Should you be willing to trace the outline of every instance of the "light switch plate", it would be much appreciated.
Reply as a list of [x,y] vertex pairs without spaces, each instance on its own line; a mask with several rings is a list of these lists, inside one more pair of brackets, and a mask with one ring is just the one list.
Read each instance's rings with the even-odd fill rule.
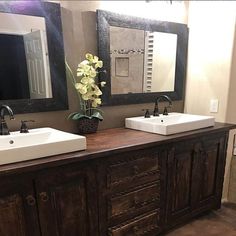
[[217,113],[218,111],[219,104],[219,100],[217,99],[211,99],[210,102],[210,112],[213,113]]

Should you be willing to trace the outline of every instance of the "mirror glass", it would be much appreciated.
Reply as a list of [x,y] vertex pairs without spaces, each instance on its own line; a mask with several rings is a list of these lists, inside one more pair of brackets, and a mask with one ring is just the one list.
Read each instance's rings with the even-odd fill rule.
[[61,16],[61,4],[43,1],[0,1],[0,94],[0,105],[3,104],[10,106],[15,114],[20,113],[43,112],[49,111],[64,110],[68,109],[67,84],[66,80],[64,47],[63,40]]
[[52,98],[51,78],[50,74],[49,65],[48,51],[46,30],[45,19],[42,17],[31,16],[16,14],[4,13],[0,13],[0,52],[1,50],[0,59],[0,100],[25,99],[33,99]]
[[143,93],[174,91],[176,58],[177,42],[177,34],[158,32],[154,32],[137,29],[133,29],[121,27],[110,26],[110,49],[111,71],[111,94],[118,94]]
[[123,15],[107,11],[97,10],[98,46],[98,51],[99,57],[104,63],[104,67],[106,73],[100,73],[100,80],[107,82],[105,87],[101,88],[102,92],[103,105],[113,105],[132,104],[154,102],[157,97],[161,95],[167,95],[173,100],[181,100],[183,99],[187,57],[188,37],[188,28],[186,24],[148,19],[133,16]]

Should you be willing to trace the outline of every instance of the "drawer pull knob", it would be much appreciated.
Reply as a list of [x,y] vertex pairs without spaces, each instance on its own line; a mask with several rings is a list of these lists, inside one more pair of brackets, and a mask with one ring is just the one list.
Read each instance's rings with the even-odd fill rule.
[[49,197],[47,193],[46,192],[42,192],[39,194],[40,196],[41,201],[46,202],[49,200]]
[[134,226],[133,229],[134,234],[137,235],[138,235],[139,228],[137,227],[139,226]]
[[36,202],[35,198],[31,195],[28,195],[26,198],[27,204],[30,206],[34,206]]
[[134,196],[134,204],[137,205],[139,204],[139,200],[137,196]]
[[133,168],[134,170],[134,174],[138,174],[139,173],[139,169],[138,166],[134,166]]

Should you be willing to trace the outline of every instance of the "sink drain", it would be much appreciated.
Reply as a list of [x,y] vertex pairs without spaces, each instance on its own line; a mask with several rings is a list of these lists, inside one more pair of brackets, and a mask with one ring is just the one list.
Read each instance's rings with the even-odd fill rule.
[[9,144],[14,144],[14,142],[15,141],[11,140],[10,139]]

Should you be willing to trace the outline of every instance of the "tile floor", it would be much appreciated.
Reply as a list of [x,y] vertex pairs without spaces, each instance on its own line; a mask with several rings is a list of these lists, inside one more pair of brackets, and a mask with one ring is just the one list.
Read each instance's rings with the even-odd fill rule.
[[236,205],[231,204],[227,203],[227,204],[222,205],[221,209],[212,212],[204,216],[198,218],[192,221],[188,224],[181,227],[165,235],[168,236],[236,236]]

